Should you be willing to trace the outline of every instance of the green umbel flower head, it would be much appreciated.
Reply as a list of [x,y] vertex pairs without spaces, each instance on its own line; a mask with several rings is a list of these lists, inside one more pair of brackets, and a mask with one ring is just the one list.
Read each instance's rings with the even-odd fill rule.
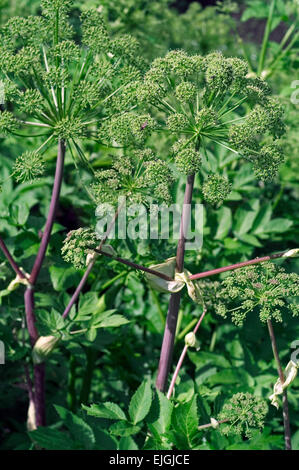
[[159,110],[159,131],[165,131],[176,140],[186,139],[186,151],[182,154],[180,145],[175,145],[173,158],[180,172],[197,172],[200,165],[194,165],[194,151],[204,153],[208,162],[209,158],[206,149],[208,144],[220,145],[252,162],[256,176],[268,181],[274,177],[283,158],[277,140],[284,134],[283,110],[278,102],[270,97],[270,89],[264,80],[249,75],[247,63],[238,58],[226,58],[219,52],[213,52],[204,57],[197,55],[189,56],[185,51],[175,50],[170,52],[163,58],[155,59],[139,86],[137,99],[142,107],[150,110],[153,106]]
[[91,188],[97,203],[105,203],[116,204],[120,196],[126,196],[128,201],[139,204],[143,203],[147,204],[152,198],[160,202],[171,203],[171,199],[170,188],[173,182],[173,176],[166,162],[157,158],[150,148],[129,153],[128,155],[115,157],[111,169],[96,171],[96,181],[92,184]]
[[86,266],[86,259],[88,254],[94,254],[92,248],[96,248],[97,244],[98,244],[96,236],[93,230],[89,228],[81,228],[69,232],[63,243],[63,246],[61,251],[63,257],[65,261],[71,263],[78,269],[82,268],[83,270]]
[[219,290],[219,302],[216,306],[216,312],[224,317],[230,315],[233,322],[238,326],[242,326],[247,315],[258,311],[261,322],[265,322],[270,319],[282,322],[282,312],[288,310],[294,315],[298,315],[298,304],[292,302],[295,297],[299,295],[299,276],[295,273],[287,273],[284,268],[278,266],[270,262],[246,267],[234,271],[223,281]]
[[209,175],[202,187],[202,191],[204,196],[205,201],[213,205],[220,205],[226,198],[230,194],[232,185],[226,178],[220,175]]
[[17,158],[13,167],[13,175],[17,182],[23,182],[32,181],[38,178],[44,174],[45,168],[45,164],[41,156],[36,152],[27,151],[21,155]]
[[[50,145],[56,145],[58,140],[64,140],[72,156],[86,162],[82,145],[84,139],[99,141],[99,130],[107,118],[113,119],[113,114],[119,111],[117,106],[112,106],[120,93],[127,98],[122,100],[122,112],[130,111],[135,103],[134,87],[129,86],[132,81],[140,80],[142,62],[138,57],[138,43],[128,35],[110,37],[101,14],[96,10],[84,11],[81,16],[81,30],[77,31],[78,40],[74,38],[74,33],[68,19],[68,13],[73,0],[42,0],[41,5],[41,15],[36,17],[20,18],[12,18],[0,31],[0,79],[4,84],[6,105],[15,110],[13,114],[6,110],[0,112],[0,134],[14,134],[32,138],[37,137],[42,138],[42,145],[39,144],[39,154],[42,155]],[[119,134],[124,133],[123,139],[133,145],[135,137],[138,146],[142,145],[149,132],[152,122],[151,117],[133,117],[120,117]],[[15,174],[20,181],[40,173],[40,167],[33,169],[25,176],[20,177],[20,159],[16,164]],[[34,162],[33,154],[26,154],[26,165]],[[141,133],[140,128],[146,118],[148,124]],[[111,142],[111,133],[103,139]],[[36,159],[37,164],[41,161]]]
[[218,416],[218,421],[227,420],[226,423],[221,424],[221,432],[226,435],[243,435],[249,439],[256,428],[260,430],[264,427],[264,421],[268,411],[267,403],[261,398],[254,396],[249,393],[237,393],[226,403],[224,405]]

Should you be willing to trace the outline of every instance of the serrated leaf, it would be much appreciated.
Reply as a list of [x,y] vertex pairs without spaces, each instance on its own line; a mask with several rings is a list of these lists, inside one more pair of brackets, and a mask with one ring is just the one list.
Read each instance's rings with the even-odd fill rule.
[[174,436],[177,448],[181,450],[188,449],[192,449],[193,442],[194,438],[198,433],[198,425],[197,406],[195,394],[190,401],[186,403],[181,404],[176,408],[174,410],[172,418],[172,423],[174,430]]
[[133,424],[136,424],[144,419],[147,415],[150,409],[152,399],[151,384],[149,379],[143,382],[139,387],[133,396],[130,403],[129,408],[129,414]]
[[128,323],[130,323],[131,322],[124,317],[125,316],[119,315],[113,315],[102,320],[98,326],[97,324],[97,328],[120,327],[118,326],[124,325]]
[[70,450],[75,448],[75,444],[73,440],[67,436],[67,434],[61,432],[55,429],[50,428],[46,427],[40,427],[34,431],[29,432],[29,435],[34,442],[44,449],[49,450]]
[[91,428],[83,419],[66,409],[58,405],[54,405],[55,409],[65,425],[69,430],[73,438],[78,442],[82,443],[86,449],[92,449],[95,443],[95,437]]
[[157,394],[159,405],[159,415],[158,419],[157,419],[151,423],[151,425],[159,435],[163,435],[170,428],[171,422],[171,418],[173,410],[173,405],[171,401],[161,392],[157,389]]
[[140,431],[141,427],[139,426],[134,425],[126,421],[119,421],[110,426],[109,430],[112,435],[115,435],[124,437],[136,434]]
[[88,415],[100,418],[110,419],[125,420],[127,419],[125,414],[121,408],[116,404],[112,402],[104,402],[106,403],[98,404],[93,404],[89,406],[83,405],[82,404],[82,408],[86,411]]

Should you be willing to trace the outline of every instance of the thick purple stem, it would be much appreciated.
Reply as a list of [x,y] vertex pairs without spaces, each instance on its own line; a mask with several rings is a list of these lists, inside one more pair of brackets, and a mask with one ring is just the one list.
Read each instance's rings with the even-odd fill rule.
[[212,276],[218,274],[247,266],[256,264],[274,259],[280,258],[285,256],[287,252],[284,252],[280,253],[257,258],[243,262],[238,263],[231,265],[200,273],[196,274],[190,276],[190,279],[193,280],[199,279]]
[[12,268],[19,277],[23,279],[25,278],[25,276],[20,269],[14,260],[4,242],[0,236],[0,247],[2,250],[5,256],[10,264]]
[[[39,336],[35,323],[34,306],[34,287],[41,269],[45,256],[54,222],[62,183],[65,152],[65,144],[63,141],[59,141],[58,146],[58,151],[55,176],[50,206],[47,219],[40,246],[30,277],[30,285],[26,290],[24,295],[27,326],[32,347],[33,347]],[[46,421],[45,416],[45,364],[34,365],[34,402],[35,408],[36,426],[44,426]]]
[[100,250],[96,248],[97,249],[94,249],[95,252],[103,255],[113,259],[114,260],[125,265],[133,268],[156,276],[164,280],[169,281],[173,281],[174,279],[164,274],[147,267],[141,265],[133,262],[129,260],[116,256],[111,255],[113,254],[106,253],[102,250]]
[[48,245],[53,225],[59,198],[61,187],[63,175],[64,162],[65,152],[65,145],[64,141],[59,141],[58,146],[58,151],[56,169],[51,201],[47,219],[41,242],[37,256],[35,260],[33,268],[30,277],[30,284],[35,285],[37,279],[43,263]]
[[[170,299],[163,340],[160,357],[158,373],[156,382],[156,386],[160,391],[165,392],[167,385],[167,381],[171,365],[174,345],[178,314],[180,305],[181,293],[179,292],[171,295]],[[194,182],[194,175],[189,175],[187,178],[184,200],[182,211],[180,229],[180,236],[177,248],[176,261],[176,268],[177,272],[182,272],[184,267],[185,244],[190,220],[190,214],[192,197]]]

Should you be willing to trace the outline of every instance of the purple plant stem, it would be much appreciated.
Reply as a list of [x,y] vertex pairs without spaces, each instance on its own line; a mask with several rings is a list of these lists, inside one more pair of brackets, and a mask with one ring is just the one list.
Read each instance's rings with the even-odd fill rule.
[[[183,363],[186,354],[189,346],[185,344],[174,373],[167,393],[167,398],[170,399],[172,395],[176,380]],[[207,311],[207,310],[208,309],[204,308],[203,312],[198,321],[194,329],[192,330],[195,336],[204,318]]]
[[[283,405],[283,420],[284,424],[285,446],[285,450],[292,450],[291,441],[290,421],[289,414],[288,403],[287,392],[288,391],[284,390],[282,399]],[[284,383],[285,379],[283,371],[280,360],[277,346],[276,339],[273,327],[271,320],[268,320],[267,322],[273,353],[275,359],[279,377],[282,385]]]
[[252,265],[271,260],[283,257],[287,252],[288,251],[280,253],[266,256],[242,262],[227,266],[204,272],[196,274],[190,276],[190,280],[194,280],[212,276],[218,274],[228,271],[241,268],[250,265]]
[[14,260],[4,242],[2,238],[0,236],[0,247],[12,268],[19,277],[23,279],[25,278],[25,276],[20,269]]
[[[86,282],[90,273],[92,270],[96,260],[92,260],[88,265],[86,270],[82,278],[70,300],[62,315],[63,318],[66,318],[75,302],[76,302]],[[97,246],[97,250],[101,251],[102,247],[106,241],[111,231],[114,226],[119,214],[125,203],[125,201],[119,205],[117,210],[114,215],[114,216],[105,233],[98,247]]]
[[[49,211],[39,250],[29,279],[30,283],[24,294],[25,307],[27,326],[32,348],[39,337],[35,322],[34,307],[34,288],[44,260],[54,222],[62,183],[65,152],[65,143],[59,140],[55,175]],[[46,422],[45,417],[45,364],[34,365],[34,402],[35,408],[36,426],[44,426]]]
[[159,272],[147,267],[138,264],[131,261],[117,256],[113,256],[112,254],[106,253],[103,251],[98,249],[94,249],[95,252],[111,258],[116,261],[133,268],[156,276],[164,280],[169,281],[173,281],[174,279],[167,275]]
[[[178,292],[171,295],[169,305],[165,328],[160,357],[158,373],[156,383],[156,388],[165,393],[167,385],[167,381],[172,361],[173,352],[179,307],[180,307],[181,292]],[[180,231],[180,236],[177,248],[176,261],[176,268],[177,272],[182,272],[184,267],[184,260],[186,236],[187,235],[190,218],[190,205],[192,200],[192,196],[195,176],[190,174],[187,179],[181,218]]]
[[32,286],[28,286],[25,291],[24,296],[25,307],[26,319],[27,327],[31,344],[32,348],[33,347],[38,338],[39,335],[35,324],[34,305],[34,290]]
[[53,188],[51,201],[47,219],[41,242],[37,256],[35,260],[33,268],[30,277],[30,284],[35,285],[37,279],[43,263],[48,245],[55,217],[60,193],[63,175],[64,162],[65,152],[65,143],[61,139],[58,143],[58,149],[56,169]]

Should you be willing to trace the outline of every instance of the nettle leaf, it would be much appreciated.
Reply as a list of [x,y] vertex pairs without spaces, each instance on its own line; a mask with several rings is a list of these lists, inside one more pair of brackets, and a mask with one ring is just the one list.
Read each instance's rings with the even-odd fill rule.
[[198,422],[197,409],[196,396],[194,395],[189,402],[181,404],[175,408],[172,417],[172,423],[174,430],[174,437],[175,443],[177,448],[181,450],[188,449],[192,449],[195,436],[198,434]]
[[86,449],[92,449],[95,443],[95,437],[92,429],[84,420],[63,407],[54,404],[55,409],[72,436],[76,442],[82,443]]
[[98,404],[93,404],[89,406],[82,405],[82,408],[86,411],[88,415],[100,418],[110,419],[125,420],[127,419],[125,414],[122,410],[117,404],[110,402],[104,402],[106,403]]
[[132,421],[134,425],[141,421],[146,417],[149,412],[151,405],[152,399],[152,395],[150,379],[147,379],[141,384],[133,396],[130,403],[129,408],[129,414]]
[[136,434],[140,431],[141,427],[142,426],[137,426],[130,423],[126,421],[119,421],[110,426],[109,430],[112,435],[115,435],[124,437]]
[[38,445],[44,449],[49,450],[68,450],[75,449],[75,442],[65,433],[60,432],[56,429],[45,427],[40,427],[33,431],[29,432],[29,435],[33,442],[34,442]]

